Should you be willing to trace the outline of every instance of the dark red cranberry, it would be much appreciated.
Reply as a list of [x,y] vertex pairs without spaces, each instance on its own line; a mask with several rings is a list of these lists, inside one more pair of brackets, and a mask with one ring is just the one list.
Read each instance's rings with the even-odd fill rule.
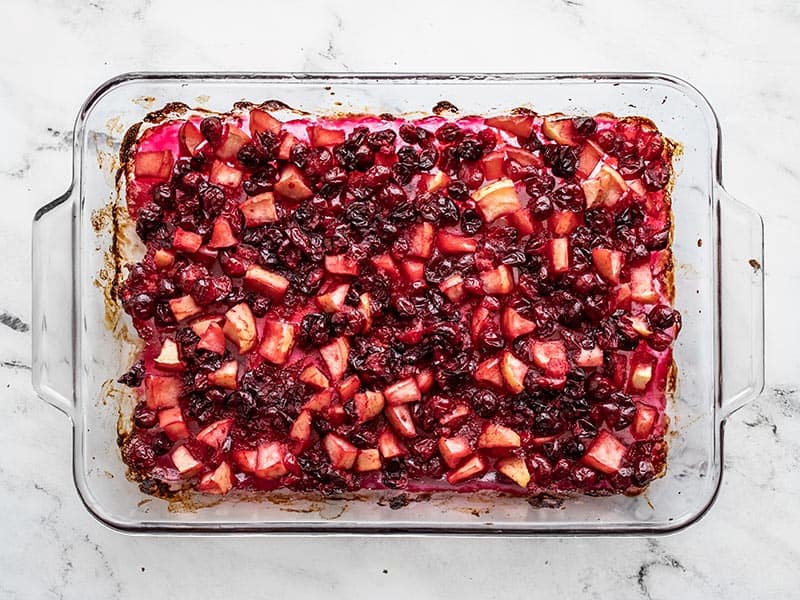
[[255,145],[256,144],[248,143],[241,147],[237,154],[237,158],[240,164],[249,169],[254,170],[258,168],[263,162],[263,157]]
[[176,321],[168,303],[166,302],[159,302],[156,306],[154,317],[155,324],[160,327],[169,327],[175,325]]
[[303,169],[306,165],[312,150],[304,143],[298,142],[293,145],[290,151],[289,158],[290,162],[300,169]]
[[529,204],[533,217],[539,220],[544,220],[550,217],[553,212],[553,205],[550,197],[543,195],[531,200]]
[[479,188],[483,182],[485,177],[483,172],[478,163],[464,163],[461,167],[458,174],[459,178],[464,181],[468,188],[473,190]]
[[155,411],[149,408],[143,403],[138,403],[134,412],[134,422],[137,427],[144,429],[149,429],[155,426],[158,422],[158,417]]
[[652,462],[646,459],[642,459],[635,462],[633,466],[633,472],[631,476],[632,482],[636,485],[642,487],[648,484],[656,476],[655,468]]
[[575,173],[578,163],[578,156],[577,152],[573,147],[563,146],[560,149],[556,158],[552,164],[552,171],[554,175],[567,179],[571,178]]
[[164,432],[161,432],[152,437],[151,446],[155,455],[160,456],[164,455],[171,449],[173,445],[172,441],[168,438]]
[[399,134],[402,140],[409,144],[415,145],[419,142],[420,138],[418,133],[419,129],[415,126],[409,123],[405,123],[399,127]]
[[159,298],[168,298],[172,297],[176,294],[177,290],[175,284],[171,278],[165,277],[160,279],[158,285],[158,294]]
[[207,305],[221,300],[226,297],[231,290],[232,286],[231,279],[224,275],[214,277],[197,279],[192,287],[191,296],[201,305]]
[[486,352],[493,352],[501,350],[505,347],[505,340],[501,333],[497,330],[495,325],[491,324],[486,327],[482,333],[480,339],[480,345]]
[[606,129],[598,132],[595,138],[598,144],[603,151],[610,154],[614,151],[617,143],[617,136],[611,129]]
[[158,205],[151,202],[140,208],[137,217],[136,232],[143,241],[148,241],[152,235],[163,223],[163,209]]
[[644,243],[647,249],[651,251],[657,251],[665,249],[669,243],[670,233],[670,229],[667,228],[660,231],[647,235],[644,239]]
[[436,164],[439,158],[439,152],[434,148],[426,148],[420,153],[417,165],[420,171],[428,171]]
[[670,174],[668,167],[661,161],[652,161],[646,168],[642,179],[646,189],[654,192],[663,189],[667,184],[669,182]]
[[576,184],[566,184],[557,188],[552,192],[551,197],[553,205],[560,210],[565,210],[575,212],[580,212],[585,207],[585,196],[580,185]]
[[449,197],[455,200],[465,200],[469,194],[469,190],[467,186],[463,181],[459,180],[454,180],[448,184],[447,189],[447,193]]
[[435,135],[438,140],[443,143],[452,143],[458,141],[463,137],[463,133],[459,127],[454,123],[445,123],[436,130]]
[[212,214],[218,214],[222,209],[225,203],[225,194],[221,187],[214,185],[207,185],[198,190],[198,196],[205,210]]
[[386,130],[375,131],[368,134],[366,140],[367,145],[374,151],[378,152],[385,148],[387,149],[391,146],[393,146],[396,138],[396,133],[390,129],[384,129]]
[[652,135],[641,137],[637,140],[637,149],[640,156],[646,160],[652,160],[657,158],[662,154],[664,146],[663,138],[657,134],[652,134]]
[[619,161],[617,171],[626,179],[633,179],[638,177],[644,171],[644,162],[641,157],[634,155],[629,155],[627,156],[623,156]]
[[360,171],[366,171],[369,167],[373,165],[375,158],[374,152],[366,145],[362,145],[357,148],[354,154],[354,168]]
[[474,392],[470,398],[471,403],[476,413],[479,416],[486,419],[493,417],[497,412],[499,408],[499,401],[496,395],[491,391],[487,389],[479,389]]
[[213,117],[207,117],[202,120],[200,124],[200,131],[207,141],[213,145],[217,144],[221,141],[223,133],[223,124],[220,118],[211,116]]
[[174,207],[175,193],[175,187],[170,183],[166,182],[157,185],[153,187],[152,194],[153,202],[165,209],[170,209]]
[[544,455],[537,453],[535,453],[528,457],[526,462],[533,480],[538,486],[545,487],[551,484],[552,476],[552,465]]
[[391,172],[389,168],[381,165],[374,165],[365,172],[364,183],[367,187],[374,188],[378,188],[386,184],[389,180],[391,176]]
[[573,482],[582,487],[587,488],[593,486],[596,482],[598,477],[596,472],[588,466],[577,465],[572,468],[570,476]]
[[471,134],[467,134],[456,146],[455,152],[462,160],[469,161],[474,161],[478,160],[482,157],[484,150],[483,145],[477,137]]
[[126,463],[134,466],[134,468],[141,470],[147,470],[153,467],[155,463],[155,454],[150,444],[149,437],[145,434],[134,433],[127,438],[122,448],[122,453]]
[[484,152],[487,153],[491,151],[496,147],[497,143],[497,137],[493,130],[487,128],[479,131],[477,135],[480,143]]
[[622,159],[627,157],[631,157],[636,155],[636,144],[632,141],[623,139],[622,141],[618,141],[617,146],[615,150],[615,154]]
[[461,230],[468,235],[473,235],[479,231],[483,225],[483,221],[478,213],[473,209],[465,209],[461,215]]
[[143,380],[145,372],[144,363],[143,359],[138,359],[127,372],[118,379],[118,382],[133,388],[140,386]]
[[307,345],[314,346],[319,346],[327,343],[330,339],[330,317],[325,313],[309,313],[302,318],[301,325],[301,338]]
[[664,331],[655,331],[654,333],[646,338],[646,343],[654,350],[659,352],[666,350],[671,344],[673,340],[672,336],[668,333]]
[[595,133],[597,129],[597,124],[594,118],[590,117],[576,117],[572,119],[573,130],[580,138],[585,138],[589,137]]
[[387,459],[384,463],[382,474],[382,482],[386,487],[394,489],[400,489],[405,488],[408,482],[408,477],[407,470],[404,459],[400,457]]
[[608,399],[613,391],[613,384],[608,378],[598,373],[593,373],[587,378],[585,387],[587,395],[592,399],[596,401],[603,401]]
[[648,314],[648,319],[653,326],[661,329],[665,329],[673,326],[675,322],[675,311],[668,306],[663,304],[655,305]]
[[156,302],[154,297],[146,293],[140,293],[132,297],[125,303],[125,307],[128,313],[137,320],[146,320],[153,317],[155,310]]

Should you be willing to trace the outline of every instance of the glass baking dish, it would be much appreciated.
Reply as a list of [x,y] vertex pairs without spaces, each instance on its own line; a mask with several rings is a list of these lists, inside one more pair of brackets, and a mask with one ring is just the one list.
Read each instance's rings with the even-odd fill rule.
[[[695,522],[713,503],[722,475],[724,420],[763,389],[763,224],[758,214],[729,196],[721,185],[720,129],[711,106],[695,88],[671,76],[652,74],[461,74],[457,75],[136,73],[112,78],[89,96],[78,116],[74,133],[73,182],[67,193],[38,210],[33,223],[33,379],[38,395],[67,414],[73,423],[73,475],[78,492],[89,511],[106,525],[131,533],[418,533],[501,534],[505,535],[658,533],[674,531]],[[456,104],[462,114],[495,113],[524,105],[542,113],[641,115],[652,119],[663,133],[682,146],[673,195],[676,306],[683,314],[683,329],[673,350],[678,368],[674,397],[667,408],[672,419],[667,472],[638,497],[521,498],[486,494],[446,494],[393,501],[400,491],[375,491],[344,498],[323,499],[277,492],[256,502],[246,496],[210,501],[199,495],[179,506],[144,494],[129,480],[116,443],[120,414],[129,414],[133,399],[113,382],[130,364],[136,345],[124,336],[125,315],[106,307],[110,252],[131,251],[129,241],[113,233],[111,206],[119,196],[114,176],[125,131],[149,112],[172,101],[224,111],[240,100],[259,102],[273,99],[312,113],[341,112],[405,113],[428,112],[443,99]]]

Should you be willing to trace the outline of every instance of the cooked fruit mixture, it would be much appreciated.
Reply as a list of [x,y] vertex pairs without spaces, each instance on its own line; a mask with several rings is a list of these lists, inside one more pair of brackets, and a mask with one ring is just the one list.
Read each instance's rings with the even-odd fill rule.
[[284,487],[329,494],[368,488],[491,490],[518,492],[636,493],[664,471],[666,454],[664,405],[679,314],[671,308],[670,200],[672,146],[644,119],[542,117],[524,113],[492,117],[400,119],[389,116],[280,119],[263,107],[216,116],[194,116],[149,126],[126,154],[128,207],[147,254],[129,269],[119,297],[145,345],[141,358],[120,381],[141,391],[130,434],[122,441],[122,456],[147,493],[193,487],[207,493]]

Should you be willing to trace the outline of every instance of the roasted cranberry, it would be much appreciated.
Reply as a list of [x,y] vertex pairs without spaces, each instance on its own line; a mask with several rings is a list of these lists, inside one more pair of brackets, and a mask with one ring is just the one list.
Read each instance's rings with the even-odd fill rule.
[[143,359],[138,359],[127,372],[118,379],[118,382],[132,388],[140,386],[144,377],[145,372]]
[[544,195],[533,199],[529,204],[533,216],[538,220],[544,220],[550,217],[553,211],[553,206],[551,200],[548,196]]
[[368,134],[366,140],[367,145],[373,150],[377,152],[386,147],[392,146],[394,143],[396,138],[396,134],[393,130],[385,129],[386,130],[375,131]]
[[456,146],[456,153],[462,160],[473,161],[479,160],[482,156],[484,151],[483,145],[477,137],[471,134],[467,134]]
[[426,148],[420,153],[417,165],[420,171],[428,171],[436,164],[439,158],[439,152],[434,148]]
[[328,342],[330,338],[330,317],[324,313],[309,313],[303,317],[300,327],[303,341],[308,345],[319,346]]
[[147,470],[154,466],[155,462],[155,454],[146,433],[143,434],[135,433],[126,439],[122,447],[122,453],[125,460],[128,464],[132,464],[136,468],[142,470]]
[[579,136],[583,138],[589,137],[595,133],[597,129],[597,124],[594,118],[588,117],[577,117],[570,120],[572,121],[573,131]]
[[495,148],[497,144],[497,137],[495,133],[490,129],[482,129],[477,134],[478,138],[484,152],[489,152]]
[[669,182],[670,174],[668,167],[661,161],[652,161],[646,168],[642,179],[646,189],[649,191],[658,191],[664,188],[667,184]]
[[463,133],[459,127],[454,123],[445,123],[436,130],[435,135],[440,142],[447,143],[452,143],[462,138]]
[[225,195],[223,190],[219,186],[213,185],[207,185],[198,190],[198,196],[204,209],[210,213],[217,214],[223,208],[225,201]]
[[169,183],[162,183],[153,187],[152,194],[153,201],[158,205],[166,209],[170,209],[174,207],[175,194],[175,190],[173,185]]
[[134,422],[137,427],[144,429],[148,429],[154,427],[158,422],[158,417],[155,411],[150,409],[143,403],[138,403],[134,412]]
[[584,208],[585,202],[585,197],[581,186],[576,184],[567,184],[559,187],[554,190],[551,195],[553,205],[560,210],[566,210],[575,212],[579,212]]
[[567,179],[572,177],[575,173],[578,163],[578,155],[576,150],[571,147],[561,147],[557,157],[553,162],[552,167],[552,171],[554,175]]
[[597,479],[597,473],[589,467],[580,465],[576,465],[572,470],[570,476],[573,482],[585,488],[590,487],[596,483]]
[[543,170],[536,170],[535,174],[525,179],[526,191],[531,197],[536,197],[547,194],[553,190],[555,186],[555,180],[550,174]]
[[613,391],[613,385],[609,379],[598,373],[593,373],[587,378],[585,387],[587,395],[594,400],[601,401],[608,399]]
[[367,145],[362,145],[357,148],[354,154],[354,168],[360,171],[366,171],[369,167],[373,165],[375,157],[373,152]]
[[237,154],[238,161],[246,168],[253,170],[259,167],[263,161],[263,157],[254,144],[248,143],[241,147]]
[[224,275],[216,277],[202,278],[198,279],[193,285],[191,293],[192,297],[201,305],[206,305],[223,300],[231,290],[232,283],[229,277]]
[[223,124],[220,118],[211,116],[213,117],[207,117],[202,120],[200,124],[200,131],[207,141],[213,145],[217,144],[221,141],[223,133]]
[[647,485],[655,476],[655,468],[652,462],[646,459],[642,459],[635,462],[633,466],[633,472],[631,476],[632,482],[639,487]]
[[320,195],[326,198],[334,198],[342,189],[347,180],[347,174],[345,170],[339,167],[333,167],[325,172],[322,178],[322,184],[319,191]]
[[652,349],[660,352],[667,349],[669,347],[673,340],[672,336],[668,333],[663,331],[655,331],[652,335],[646,338],[646,342]]
[[418,132],[419,128],[409,123],[405,123],[399,127],[399,134],[402,140],[409,144],[413,145],[418,143],[420,139]]
[[633,179],[638,177],[644,170],[644,162],[641,157],[634,155],[629,155],[627,156],[623,156],[619,161],[617,171],[626,179]]
[[483,221],[478,213],[473,209],[465,209],[461,215],[461,230],[468,235],[473,235],[479,231],[483,225]]
[[454,180],[448,184],[447,189],[447,193],[449,197],[455,200],[465,200],[469,194],[469,190],[466,184],[462,181],[458,180]]
[[665,249],[669,243],[670,229],[669,228],[647,235],[644,240],[644,244],[647,249],[651,251],[657,251]]
[[149,203],[140,209],[137,215],[137,220],[136,229],[137,233],[144,241],[148,241],[153,233],[163,223],[163,211],[159,205],[154,203]]
[[161,456],[167,453],[172,447],[172,441],[167,437],[165,433],[161,432],[152,437],[151,447],[156,456]]
[[155,324],[160,327],[168,327],[176,324],[175,318],[167,302],[159,302],[156,306],[154,317]]
[[165,278],[160,279],[158,285],[158,296],[161,298],[169,298],[175,295],[177,290],[175,284],[171,278],[163,277]]
[[640,137],[637,141],[637,149],[641,157],[646,160],[652,160],[658,158],[662,153],[664,146],[663,138],[657,134],[653,134],[645,137]]
[[654,306],[648,314],[648,319],[653,326],[662,329],[670,328],[675,322],[675,312],[669,306],[662,304]]
[[384,463],[382,474],[382,481],[385,486],[394,489],[400,489],[405,488],[408,482],[408,477],[405,462],[401,457],[387,459]]
[[154,315],[156,303],[154,297],[145,293],[141,293],[132,297],[125,303],[125,307],[128,313],[137,320],[145,320],[150,319]]
[[470,398],[471,403],[476,413],[483,418],[491,418],[496,414],[499,407],[499,401],[496,395],[491,391],[487,389],[479,389],[474,392]]
[[441,225],[454,224],[458,222],[459,218],[459,209],[451,199],[438,193],[427,195],[419,196],[417,208],[421,217],[425,220],[433,222]]
[[597,133],[595,138],[601,149],[607,153],[612,153],[616,147],[617,141],[617,136],[611,129],[606,129]]
[[488,327],[488,326],[483,332],[480,338],[480,344],[482,348],[489,352],[499,351],[505,347],[505,339],[498,330],[493,327]]
[[535,453],[528,457],[526,462],[533,480],[538,485],[544,487],[548,486],[551,482],[552,476],[552,467],[547,458],[543,454]]

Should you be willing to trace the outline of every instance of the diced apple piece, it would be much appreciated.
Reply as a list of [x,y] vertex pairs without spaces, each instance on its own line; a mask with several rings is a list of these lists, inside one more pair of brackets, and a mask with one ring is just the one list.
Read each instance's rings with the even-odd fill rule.
[[172,153],[168,150],[162,151],[153,151],[137,152],[134,158],[134,173],[135,177],[150,178],[163,180],[168,179],[172,171],[173,161]]
[[470,326],[470,332],[473,341],[477,343],[480,335],[491,316],[492,312],[498,309],[499,305],[495,299],[491,298],[485,298],[473,311]]
[[537,226],[534,222],[531,216],[530,210],[526,208],[523,208],[507,216],[511,225],[515,227],[522,236],[529,235],[537,230]]
[[384,459],[388,459],[405,455],[409,452],[390,429],[385,429],[379,434],[378,441],[378,447],[380,454]]
[[454,234],[444,231],[439,231],[437,235],[436,243],[438,250],[444,254],[458,254],[475,252],[477,248],[477,242],[475,238]]
[[383,411],[385,402],[383,394],[378,391],[368,391],[361,393],[356,393],[353,399],[354,405],[358,419],[358,423],[363,423],[376,417]]
[[169,250],[162,249],[158,249],[154,254],[153,260],[155,265],[159,268],[164,269],[168,269],[174,264],[175,260],[175,253]]
[[223,138],[215,151],[216,156],[221,159],[227,161],[232,161],[236,158],[239,151],[243,146],[251,141],[248,135],[243,131],[237,127],[229,125]]
[[488,423],[483,429],[478,440],[478,448],[509,449],[517,448],[521,446],[521,438],[513,429],[493,423]]
[[295,326],[292,324],[274,320],[266,320],[264,326],[262,341],[258,349],[258,354],[265,359],[275,364],[280,365],[285,363],[292,350],[295,340]]
[[215,221],[213,226],[212,235],[208,245],[209,248],[214,249],[228,248],[237,244],[237,239],[233,233],[230,223],[226,218],[218,217]]
[[239,205],[239,209],[242,213],[245,219],[245,223],[246,227],[257,227],[269,223],[276,222],[278,218],[274,200],[274,196],[272,192],[265,192],[248,198]]
[[433,192],[441,189],[447,186],[450,181],[450,177],[445,173],[441,171],[437,171],[434,175],[428,175],[426,182],[426,190],[429,192]]
[[628,188],[628,185],[616,169],[603,163],[597,176],[599,187],[594,201],[590,204],[587,195],[587,208],[596,202],[609,207],[613,206],[617,203]]
[[428,368],[422,368],[415,378],[421,393],[425,393],[429,391],[433,386],[434,382],[434,375],[432,369]]
[[490,181],[502,178],[504,175],[504,165],[505,153],[502,151],[492,151],[483,157],[481,161],[481,167],[484,174],[485,180]]
[[259,109],[252,109],[250,112],[250,117],[249,126],[251,134],[264,132],[268,131],[276,135],[280,133],[282,125],[282,122],[277,119],[267,112]]
[[500,365],[500,359],[496,358],[491,358],[479,363],[473,375],[475,380],[480,383],[489,384],[502,388],[504,384],[504,380]]
[[636,392],[641,392],[645,390],[652,378],[654,369],[654,359],[642,359],[632,358],[630,372],[629,385],[629,389]]
[[201,337],[201,342],[203,336],[209,328],[211,324],[221,325],[224,320],[224,316],[220,315],[206,315],[198,318],[191,322],[190,325],[191,330],[197,335]]
[[504,351],[500,361],[500,366],[502,375],[508,389],[515,393],[521,393],[525,388],[524,381],[528,370],[528,366],[508,351]]
[[498,295],[507,294],[512,291],[514,286],[513,275],[511,268],[506,265],[500,265],[499,267],[485,271],[480,273],[480,279],[482,284],[482,288],[485,293],[491,295]]
[[203,475],[198,485],[198,490],[214,494],[219,494],[223,495],[228,493],[233,486],[230,466],[227,462],[223,461],[219,465],[214,471]]
[[288,437],[296,443],[295,450],[296,453],[302,452],[307,446],[311,440],[312,428],[312,413],[308,410],[302,410],[291,426]]
[[237,345],[240,355],[248,352],[255,346],[257,334],[255,319],[248,304],[243,302],[234,306],[226,312],[225,316],[226,320],[223,329],[225,336],[230,340]]
[[462,276],[458,274],[453,274],[439,284],[439,288],[452,302],[457,303],[461,302],[464,299],[465,293]]
[[342,144],[345,140],[345,132],[341,130],[327,128],[317,125],[315,125],[310,127],[310,139],[313,146],[320,147],[330,147]]
[[357,261],[345,254],[338,255],[332,255],[326,256],[324,260],[325,268],[329,273],[339,275],[357,276],[359,273],[359,266]]
[[421,392],[415,379],[410,376],[387,387],[384,391],[384,396],[388,405],[396,405],[419,401],[421,398]]
[[571,211],[561,211],[553,214],[548,221],[549,230],[556,236],[564,236],[569,234],[581,225],[581,218],[579,214]]
[[236,168],[230,166],[219,160],[215,160],[212,164],[209,175],[209,182],[227,187],[235,188],[240,185],[243,177],[242,171]]
[[166,408],[172,408],[177,406],[182,390],[181,380],[174,376],[146,375],[144,380],[146,404],[148,408],[155,410]]
[[203,466],[201,462],[197,460],[185,446],[182,445],[177,447],[171,452],[170,457],[177,470],[178,470],[182,477],[187,478],[192,477],[202,470]]
[[366,333],[371,329],[373,321],[373,313],[370,293],[366,292],[359,295],[359,302],[358,309],[364,317],[364,325],[361,333]]
[[163,342],[159,355],[154,360],[155,364],[160,368],[165,370],[178,371],[184,370],[185,366],[180,357],[179,348],[174,340],[167,338]]
[[471,412],[469,407],[464,404],[458,404],[448,413],[439,418],[439,423],[444,426],[456,426],[462,422]]
[[197,126],[192,121],[186,121],[181,127],[179,131],[179,139],[182,150],[187,154],[194,156],[198,147],[206,140]]
[[630,310],[632,298],[630,284],[625,283],[618,286],[615,292],[614,306],[618,309],[626,310]]
[[584,348],[581,348],[575,361],[578,366],[586,368],[603,366],[604,362],[604,354],[602,350],[599,346],[595,345],[592,349],[588,350]]
[[350,346],[348,339],[345,337],[340,337],[333,340],[320,348],[320,353],[327,367],[333,382],[340,380],[347,368]]
[[190,294],[177,298],[173,298],[168,301],[171,311],[178,322],[194,316],[202,312],[202,307],[198,306]]
[[595,178],[583,180],[580,184],[584,193],[587,209],[591,208],[597,202],[600,195],[601,187],[601,182]]
[[535,323],[523,317],[514,309],[510,307],[506,307],[502,315],[501,324],[502,331],[507,338],[512,341],[518,337],[524,335],[531,333],[537,328]]
[[190,433],[186,424],[180,407],[176,406],[175,407],[162,409],[158,414],[159,424],[160,427],[171,441],[177,441],[189,437]]
[[400,276],[400,273],[391,255],[387,254],[374,256],[370,259],[374,266],[381,271],[395,278]]
[[558,274],[566,272],[569,268],[569,242],[568,238],[559,237],[561,238],[555,238],[550,241],[548,247],[548,253],[553,272]]
[[289,161],[292,149],[298,142],[297,138],[292,135],[287,133],[282,139],[277,152],[277,156],[279,160]]
[[411,438],[417,435],[416,429],[409,409],[407,403],[393,406],[387,406],[384,411],[387,420],[394,429],[402,436],[407,438]]
[[[226,345],[225,335],[221,326],[215,320],[206,325],[205,330],[200,336],[200,340],[197,344],[197,348],[218,354],[224,354]],[[194,324],[192,324],[192,329],[195,329]]]
[[528,138],[532,135],[534,126],[534,115],[520,114],[522,115],[506,115],[493,117],[486,119],[486,125],[490,127],[501,129],[515,136],[522,138]]
[[303,410],[308,410],[318,412],[323,412],[331,406],[334,398],[335,393],[335,389],[328,389],[319,392],[311,396],[311,398],[302,406]]
[[631,432],[634,438],[638,440],[648,439],[658,419],[659,414],[657,409],[651,406],[637,402],[635,416],[631,428]]
[[435,230],[433,224],[428,222],[423,222],[411,227],[409,234],[409,255],[420,258],[426,259],[430,257],[433,250]]
[[630,319],[630,324],[632,328],[639,336],[644,337],[648,337],[652,335],[653,331],[650,326],[647,320],[645,315],[633,315],[629,317]]
[[227,389],[234,390],[238,388],[238,363],[235,359],[224,363],[216,370],[207,375],[208,382],[212,385]]
[[288,279],[278,274],[267,270],[257,265],[253,265],[248,268],[244,278],[244,287],[248,289],[256,291],[273,300],[281,300],[283,297],[290,283]]
[[523,458],[516,457],[506,457],[497,461],[495,465],[496,470],[510,479],[524,489],[526,489],[531,479],[530,473]]
[[249,450],[240,449],[233,451],[232,458],[241,471],[247,473],[254,473],[257,463],[257,450],[253,449]]
[[186,231],[180,228],[176,228],[173,239],[173,248],[178,251],[190,254],[196,253],[202,244],[203,240],[202,236],[193,232]]
[[276,441],[258,445],[256,467],[253,472],[257,477],[265,479],[277,479],[288,473],[284,462],[286,449],[284,445]]
[[531,347],[532,358],[537,367],[541,369],[549,376],[559,378],[565,376],[569,370],[569,364],[567,360],[567,354],[563,341],[535,341]]
[[603,473],[611,475],[619,471],[627,450],[626,446],[616,438],[613,434],[605,430],[601,430],[583,457],[581,462]]
[[452,485],[471,478],[479,476],[486,472],[489,467],[487,460],[482,456],[477,453],[466,459],[460,467],[448,473],[446,477],[448,482]]
[[575,133],[571,118],[565,118],[559,119],[545,118],[542,124],[542,133],[550,139],[562,145],[576,146],[577,143],[574,137]]
[[216,450],[220,450],[228,437],[233,423],[233,419],[228,418],[214,422],[203,429],[197,434],[196,439]]
[[331,385],[328,379],[325,375],[316,365],[311,364],[306,366],[299,376],[299,380],[307,384],[320,390],[322,389],[326,389]]
[[468,439],[462,436],[448,438],[442,436],[438,442],[438,449],[446,465],[452,469],[457,468],[463,459],[473,453]]
[[630,269],[630,274],[631,296],[633,300],[641,303],[648,304],[654,303],[658,301],[659,297],[653,285],[652,273],[649,265],[643,265]]
[[356,459],[359,450],[352,444],[337,434],[329,433],[323,440],[323,445],[330,460],[334,468],[346,470],[352,467]]
[[342,284],[327,292],[316,297],[316,301],[320,308],[327,312],[331,313],[340,311],[344,305],[345,299],[349,289],[349,284]]
[[585,178],[590,176],[601,159],[603,155],[603,151],[592,141],[588,140],[583,147],[579,155],[579,162],[576,170],[579,175]]
[[336,388],[343,403],[346,402],[355,396],[359,389],[361,384],[359,377],[356,375],[352,375],[338,383],[337,388]]
[[380,470],[382,465],[381,462],[379,450],[375,448],[359,450],[354,466],[354,471],[359,472],[366,472]]
[[304,180],[302,173],[293,165],[286,165],[281,173],[279,179],[274,186],[274,191],[287,198],[294,200],[304,200],[312,197],[313,193]]
[[490,223],[503,216],[508,215],[520,210],[521,206],[519,198],[515,189],[513,181],[507,178],[503,178],[486,185],[473,192],[471,197],[476,203],[478,212],[486,223]]
[[509,160],[512,160],[522,166],[535,166],[539,167],[543,166],[543,162],[540,157],[524,149],[512,146],[508,146],[504,149]]
[[619,279],[624,259],[623,252],[604,248],[592,248],[592,261],[598,273],[607,281],[615,284],[619,283]]
[[400,268],[406,280],[413,283],[413,282],[424,281],[424,270],[425,264],[421,261],[408,259],[400,263]]

